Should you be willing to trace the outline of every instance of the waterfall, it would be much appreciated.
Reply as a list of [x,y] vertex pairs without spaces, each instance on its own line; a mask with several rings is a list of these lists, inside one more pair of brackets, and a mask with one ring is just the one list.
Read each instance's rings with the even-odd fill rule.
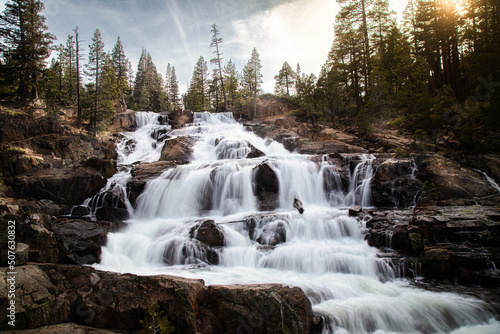
[[82,206],[88,208],[88,212],[90,216],[95,216],[98,209],[102,208],[123,209],[127,211],[130,216],[135,211],[127,196],[127,184],[131,178],[131,165],[141,163],[157,161],[160,158],[162,146],[157,143],[161,139],[160,133],[165,133],[171,130],[170,124],[162,124],[159,120],[162,115],[152,112],[138,112],[136,115],[136,122],[137,128],[135,131],[122,133],[123,137],[117,146],[118,159],[117,164],[118,172],[107,180],[107,184],[99,193],[92,197],[85,200]]
[[[126,231],[108,234],[108,243],[102,250],[102,261],[94,266],[100,269],[141,274],[167,274],[204,279],[207,284],[279,283],[302,288],[312,303],[315,314],[325,317],[323,333],[460,333],[471,332],[498,333],[500,325],[481,300],[450,293],[436,293],[410,287],[409,281],[399,278],[399,273],[381,257],[378,250],[369,246],[364,239],[364,223],[347,215],[347,208],[353,205],[372,207],[371,182],[375,157],[371,155],[343,155],[339,158],[300,155],[286,150],[281,144],[258,137],[234,120],[231,113],[195,113],[193,125],[170,131],[169,136],[190,136],[196,139],[190,163],[165,170],[160,176],[148,182],[136,202]],[[119,146],[120,165],[158,160],[162,147],[150,135],[156,126],[155,115],[138,113],[138,130],[126,135]],[[220,238],[215,242],[199,239],[196,230],[206,223]],[[300,199],[305,210],[302,214],[293,207],[294,199]],[[127,181],[123,175],[116,178]]]

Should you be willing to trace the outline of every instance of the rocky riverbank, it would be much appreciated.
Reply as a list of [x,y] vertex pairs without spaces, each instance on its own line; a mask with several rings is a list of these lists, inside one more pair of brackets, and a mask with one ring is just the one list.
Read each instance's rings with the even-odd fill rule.
[[[242,332],[275,333],[279,332],[310,333],[321,327],[321,321],[313,315],[310,302],[300,289],[278,285],[206,286],[203,281],[164,276],[145,277],[99,271],[82,265],[98,262],[109,232],[118,231],[125,227],[124,204],[89,218],[85,208],[70,209],[99,191],[116,171],[116,144],[121,137],[119,131],[135,128],[134,113],[130,111],[117,115],[110,132],[94,137],[71,125],[71,112],[51,116],[41,109],[24,112],[2,110],[0,117],[1,170],[6,187],[0,203],[0,227],[5,232],[9,221],[16,221],[17,306],[16,311],[17,329],[32,329],[47,326],[39,331],[67,333],[102,333],[139,331],[155,301],[178,333],[233,333]],[[500,272],[495,268],[500,262],[500,194],[482,172],[486,173],[500,183],[499,157],[495,155],[450,154],[425,152],[410,153],[410,139],[388,134],[375,134],[367,139],[343,131],[312,128],[289,117],[276,117],[269,120],[246,123],[247,130],[283,143],[287,149],[306,154],[319,164],[326,159],[337,168],[339,184],[348,184],[347,178],[363,153],[374,156],[371,189],[375,208],[360,208],[352,212],[366,225],[366,238],[369,244],[381,249],[381,254],[406,277],[422,276],[429,282],[438,282],[450,289],[466,286],[490,290],[488,301],[499,314]],[[186,163],[191,153],[192,138],[186,136],[166,140],[159,162],[131,166],[132,179],[127,184],[128,198],[133,206],[150,179],[179,164]],[[260,211],[275,210],[278,188],[276,175],[264,161],[255,169],[256,177],[255,193]],[[204,221],[190,236],[211,249],[221,245],[211,241],[212,225]],[[0,316],[5,320],[7,305],[7,267],[0,268]],[[281,234],[251,237],[263,247],[273,247],[287,240]],[[2,267],[7,264],[7,234],[1,233],[0,238]],[[175,115],[171,120],[177,127],[189,122],[189,115]],[[259,217],[249,217],[245,224],[249,231],[254,227]],[[251,154],[260,156],[256,148]]]

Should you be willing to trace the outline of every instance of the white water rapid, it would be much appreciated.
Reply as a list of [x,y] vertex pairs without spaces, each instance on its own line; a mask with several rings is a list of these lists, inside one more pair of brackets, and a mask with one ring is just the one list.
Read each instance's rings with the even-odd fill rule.
[[[190,135],[197,139],[190,163],[166,170],[161,176],[148,182],[131,212],[130,226],[123,232],[110,234],[100,262],[94,266],[99,269],[140,274],[166,274],[203,279],[208,284],[279,283],[302,288],[311,301],[315,314],[325,317],[323,333],[492,333],[500,333],[500,326],[483,302],[477,299],[450,293],[435,293],[411,287],[408,280],[398,277],[396,269],[379,256],[377,249],[370,247],[364,239],[365,228],[363,223],[347,215],[347,208],[356,204],[365,207],[372,205],[370,186],[373,156],[344,156],[336,160],[327,156],[320,158],[290,153],[280,144],[259,138],[234,120],[230,113],[218,114],[195,113],[193,126],[169,132],[170,137]],[[128,133],[120,146],[119,161],[122,166],[137,162],[151,162],[159,159],[161,147],[150,135],[158,123],[155,115],[138,113],[139,127],[134,133]],[[212,219],[224,233],[223,247],[209,247],[192,238],[191,230],[201,222]],[[275,173],[278,195],[267,199],[265,206],[268,211],[261,211],[262,199],[256,196],[256,175],[262,166]],[[294,198],[300,199],[305,210],[301,215],[293,206]],[[113,180],[120,185],[130,177],[127,170]]]

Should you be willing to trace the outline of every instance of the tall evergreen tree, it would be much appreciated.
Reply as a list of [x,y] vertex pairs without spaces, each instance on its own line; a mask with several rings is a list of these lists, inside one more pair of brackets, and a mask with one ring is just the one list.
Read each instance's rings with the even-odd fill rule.
[[121,101],[121,106],[123,111],[125,111],[127,107],[125,96],[130,89],[128,85],[129,69],[129,65],[130,61],[126,56],[120,37],[118,37],[115,45],[113,48],[111,56],[112,62],[115,72],[117,79],[117,87]]
[[76,82],[77,104],[77,122],[81,122],[80,121],[83,115],[82,104],[80,90],[81,81],[80,70],[80,64],[81,56],[80,51],[82,50],[80,44],[81,42],[79,38],[79,33],[78,26],[74,29],[75,35],[75,43],[76,51],[75,55],[76,65]]
[[186,108],[192,111],[199,112],[208,111],[210,108],[208,95],[209,75],[207,63],[201,55],[195,66],[190,84],[187,92],[184,98],[184,103]]
[[172,107],[172,111],[176,111],[180,103],[179,92],[179,86],[176,74],[175,67],[173,66],[172,65],[171,72],[169,83],[169,87],[168,100]]
[[253,96],[253,112],[250,118],[253,118],[257,116],[257,94],[259,93],[262,81],[263,76],[261,71],[262,67],[259,56],[259,54],[255,47],[252,51],[251,57],[247,64],[243,70],[243,84],[246,91],[250,96]]
[[39,0],[11,0],[5,4],[5,10],[0,16],[0,36],[3,46],[2,55],[4,59],[3,64],[3,71],[4,75],[16,78],[16,81],[6,80],[3,82],[16,86],[10,89],[4,89],[4,91],[15,91],[15,95],[20,101],[25,102],[29,99],[36,100],[38,97],[38,82],[41,75],[46,66],[44,61],[50,54],[52,40],[56,38],[47,31],[47,27],[45,24],[46,19],[41,13],[44,8],[43,3]]
[[296,75],[295,73],[287,62],[284,63],[278,74],[275,77],[276,82],[275,87],[275,94],[281,96],[285,96],[290,97],[290,91],[294,88]]
[[[222,62],[221,54],[219,50],[219,45],[223,42],[222,38],[219,37],[220,33],[217,28],[216,24],[211,25],[212,38],[211,47],[215,47],[215,49],[214,53],[217,56],[211,59],[211,63],[217,65],[218,67],[218,78],[223,78],[221,60]],[[224,99],[224,103],[226,111],[230,110],[229,109],[226,94],[226,92],[223,80],[220,80],[221,89],[223,94]]]
[[89,58],[87,68],[87,72],[90,78],[93,82],[95,92],[93,99],[94,101],[90,117],[92,129],[96,129],[99,116],[99,113],[101,110],[99,102],[100,102],[100,95],[101,91],[100,80],[102,69],[104,65],[106,54],[104,51],[104,44],[99,29],[95,30],[92,40],[92,44],[89,45]]
[[166,106],[166,93],[164,89],[164,84],[162,76],[159,74],[150,54],[144,48],[142,51],[134,84],[134,91],[133,95],[137,108],[141,110],[149,110],[157,112],[165,110]]
[[234,63],[230,59],[224,68],[223,76],[227,94],[228,103],[231,109],[234,107],[238,95],[239,81],[239,74]]

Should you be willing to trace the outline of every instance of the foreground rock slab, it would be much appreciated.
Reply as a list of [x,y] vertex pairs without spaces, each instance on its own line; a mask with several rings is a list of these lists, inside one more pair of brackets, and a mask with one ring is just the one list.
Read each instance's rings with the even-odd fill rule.
[[[175,329],[175,333],[190,333],[201,332],[206,334],[250,332],[259,333],[311,333],[313,324],[313,316],[310,302],[300,288],[289,288],[278,284],[264,285],[206,286],[203,281],[163,275],[159,276],[140,276],[99,271],[92,268],[73,265],[39,264],[39,265],[18,266],[16,280],[16,330],[29,329],[68,323],[100,329],[108,329],[130,332],[142,329],[141,320],[145,319],[152,304],[157,303]],[[0,305],[7,305],[8,301],[7,276],[8,268],[0,268]],[[80,328],[74,332],[88,333],[106,333],[102,331]],[[0,316],[6,318],[7,307],[1,307]],[[11,330],[6,323],[0,323],[0,330]]]

